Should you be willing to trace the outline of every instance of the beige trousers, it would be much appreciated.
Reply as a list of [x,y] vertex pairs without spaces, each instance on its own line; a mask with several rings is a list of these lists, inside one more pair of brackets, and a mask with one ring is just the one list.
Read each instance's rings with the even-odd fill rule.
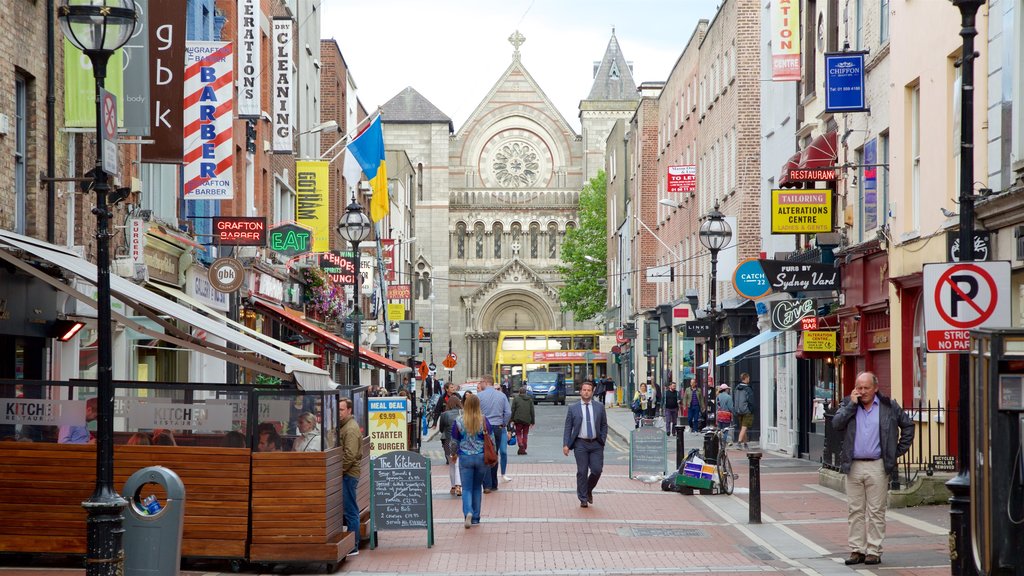
[[881,556],[883,542],[885,535],[885,516],[888,500],[888,479],[884,469],[884,462],[880,459],[873,461],[853,461],[846,480],[846,491],[849,502],[848,522],[849,526],[848,540],[851,551],[869,555]]

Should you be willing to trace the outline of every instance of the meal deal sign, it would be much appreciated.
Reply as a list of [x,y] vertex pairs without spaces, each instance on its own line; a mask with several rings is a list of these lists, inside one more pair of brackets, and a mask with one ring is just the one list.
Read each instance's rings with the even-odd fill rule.
[[826,233],[832,231],[832,201],[830,192],[826,190],[797,190],[777,189],[772,191],[771,212],[771,233],[778,234]]
[[400,397],[390,397],[386,398],[368,398],[369,430],[371,454],[371,460],[388,452],[407,449],[407,431],[406,408],[407,399]]
[[969,334],[971,330],[984,327],[1009,326],[1011,311],[1008,293],[1004,293],[1010,285],[1010,263],[1005,261],[995,262],[948,263],[924,264],[923,273],[926,339],[928,352],[963,353],[969,351]]
[[667,192],[672,193],[691,193],[696,191],[696,165],[681,165],[677,166],[669,166],[667,177]]

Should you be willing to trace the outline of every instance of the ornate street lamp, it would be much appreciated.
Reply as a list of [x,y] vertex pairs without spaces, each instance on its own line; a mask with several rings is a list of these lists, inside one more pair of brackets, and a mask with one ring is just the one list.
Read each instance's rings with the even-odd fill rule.
[[109,222],[111,216],[107,204],[108,176],[103,170],[103,147],[100,138],[102,116],[100,92],[104,85],[107,63],[114,51],[121,48],[135,32],[137,21],[134,1],[130,0],[61,0],[58,9],[58,17],[64,36],[89,58],[93,69],[96,88],[96,123],[97,128],[96,167],[92,170],[93,180],[92,188],[97,197],[94,213],[97,218],[97,355],[97,391],[98,403],[97,426],[96,479],[94,492],[83,505],[87,512],[87,545],[86,576],[114,576],[124,573],[124,559],[122,541],[123,510],[128,503],[114,490],[112,348],[110,283]]
[[361,205],[357,203],[354,197],[335,228],[343,240],[350,243],[354,254],[355,274],[354,301],[353,313],[355,320],[353,335],[353,354],[350,365],[350,385],[357,386],[359,378],[359,341],[361,330],[361,321],[359,303],[361,289],[360,284],[361,277],[359,244],[368,238],[372,226]]
[[[711,327],[710,352],[708,370],[708,379],[705,386],[704,394],[709,394],[707,389],[718,382],[716,377],[717,319],[716,301],[717,289],[716,281],[717,275],[717,260],[719,251],[726,247],[732,239],[732,229],[719,209],[717,200],[712,211],[706,215],[704,221],[699,228],[699,237],[701,244],[711,252],[711,277],[709,294]],[[704,418],[708,421],[709,417],[707,413]],[[710,410],[710,402],[707,409]]]

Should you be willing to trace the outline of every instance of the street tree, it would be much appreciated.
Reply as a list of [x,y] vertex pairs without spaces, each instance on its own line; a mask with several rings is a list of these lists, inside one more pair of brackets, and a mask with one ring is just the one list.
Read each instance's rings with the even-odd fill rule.
[[562,264],[558,267],[565,284],[558,290],[563,311],[572,311],[575,321],[584,321],[593,319],[603,312],[606,305],[607,283],[607,253],[606,176],[604,170],[586,183],[581,191],[578,211],[579,217],[578,227],[568,230],[562,249]]

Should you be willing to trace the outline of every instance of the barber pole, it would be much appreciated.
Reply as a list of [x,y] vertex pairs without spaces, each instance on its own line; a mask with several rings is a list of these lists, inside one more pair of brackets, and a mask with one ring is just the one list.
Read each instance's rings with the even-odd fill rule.
[[186,48],[184,116],[184,196],[185,200],[217,200],[233,198],[232,139],[233,91],[233,57],[231,44],[224,42],[188,42]]

